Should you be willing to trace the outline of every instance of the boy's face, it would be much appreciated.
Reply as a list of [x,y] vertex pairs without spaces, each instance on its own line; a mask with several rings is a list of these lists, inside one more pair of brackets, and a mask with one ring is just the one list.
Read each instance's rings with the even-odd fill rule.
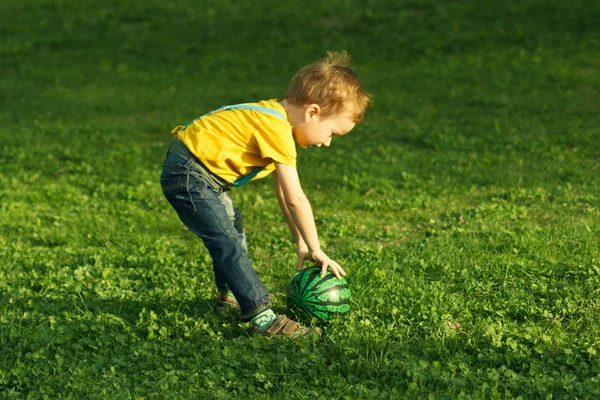
[[301,147],[306,148],[312,146],[320,147],[323,145],[328,147],[331,143],[333,136],[343,136],[352,130],[356,123],[351,119],[350,114],[346,113],[323,118],[319,116],[319,112],[313,112],[306,110],[304,122],[295,125],[293,131],[295,140]]

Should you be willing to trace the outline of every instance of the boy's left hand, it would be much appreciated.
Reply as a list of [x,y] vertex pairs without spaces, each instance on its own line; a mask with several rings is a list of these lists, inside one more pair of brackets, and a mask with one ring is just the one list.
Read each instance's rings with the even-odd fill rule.
[[302,269],[304,261],[304,260],[308,259],[308,249],[306,245],[304,244],[299,244],[298,243],[296,253],[297,251],[297,260],[298,258],[297,265],[297,271],[303,270]]
[[313,252],[309,252],[307,248],[299,245],[297,248],[298,261],[297,268],[299,272],[302,268],[304,261],[307,260],[314,262],[316,265],[321,267],[321,277],[324,277],[328,268],[331,270],[338,280],[342,278],[340,277],[347,275],[339,264],[327,256],[322,250],[318,250]]

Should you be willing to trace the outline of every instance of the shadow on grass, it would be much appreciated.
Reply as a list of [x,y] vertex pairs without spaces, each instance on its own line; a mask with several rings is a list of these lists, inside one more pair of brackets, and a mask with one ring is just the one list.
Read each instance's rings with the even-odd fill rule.
[[239,317],[235,311],[219,312],[215,310],[213,301],[200,299],[196,300],[178,300],[150,299],[146,300],[118,299],[106,299],[95,296],[80,296],[68,298],[53,298],[45,296],[31,297],[16,300],[3,296],[0,310],[6,319],[14,321],[6,326],[26,334],[27,330],[34,329],[37,335],[51,337],[59,333],[77,336],[99,332],[133,335],[137,339],[145,338],[150,339],[197,338],[201,336],[212,337],[220,336],[221,341],[247,335],[247,330],[239,322]]

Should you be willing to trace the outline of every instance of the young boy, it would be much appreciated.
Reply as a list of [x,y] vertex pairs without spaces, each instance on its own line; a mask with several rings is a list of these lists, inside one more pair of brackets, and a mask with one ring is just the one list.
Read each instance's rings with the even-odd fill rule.
[[241,321],[250,321],[256,333],[264,335],[281,335],[293,338],[321,335],[319,328],[308,328],[272,311],[268,292],[253,268],[248,254],[241,215],[226,193],[231,188],[240,186],[247,181],[264,177],[273,172],[277,199],[297,245],[297,270],[301,269],[304,261],[309,260],[322,268],[322,277],[329,268],[339,279],[346,272],[321,249],[310,204],[301,187],[296,167],[296,142],[301,148],[329,146],[334,137],[343,136],[361,122],[370,103],[369,95],[365,93],[357,76],[348,66],[350,59],[346,51],[339,53],[328,52],[327,58],[302,68],[294,77],[283,102],[276,99],[224,107],[197,118],[186,126],[178,126],[172,132],[175,136],[167,155],[161,176],[161,186],[165,196],[187,228],[202,239],[211,256],[218,295],[218,308],[240,308]]

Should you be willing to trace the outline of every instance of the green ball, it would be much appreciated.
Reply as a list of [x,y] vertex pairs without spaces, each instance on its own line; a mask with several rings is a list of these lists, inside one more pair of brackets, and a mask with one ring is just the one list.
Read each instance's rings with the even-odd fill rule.
[[316,318],[322,320],[329,320],[335,317],[343,316],[351,311],[351,293],[348,282],[343,276],[339,281],[329,269],[323,278],[320,277],[321,267],[314,266],[299,271],[292,279],[288,285],[286,299],[286,304],[289,310],[302,319],[309,319]]

